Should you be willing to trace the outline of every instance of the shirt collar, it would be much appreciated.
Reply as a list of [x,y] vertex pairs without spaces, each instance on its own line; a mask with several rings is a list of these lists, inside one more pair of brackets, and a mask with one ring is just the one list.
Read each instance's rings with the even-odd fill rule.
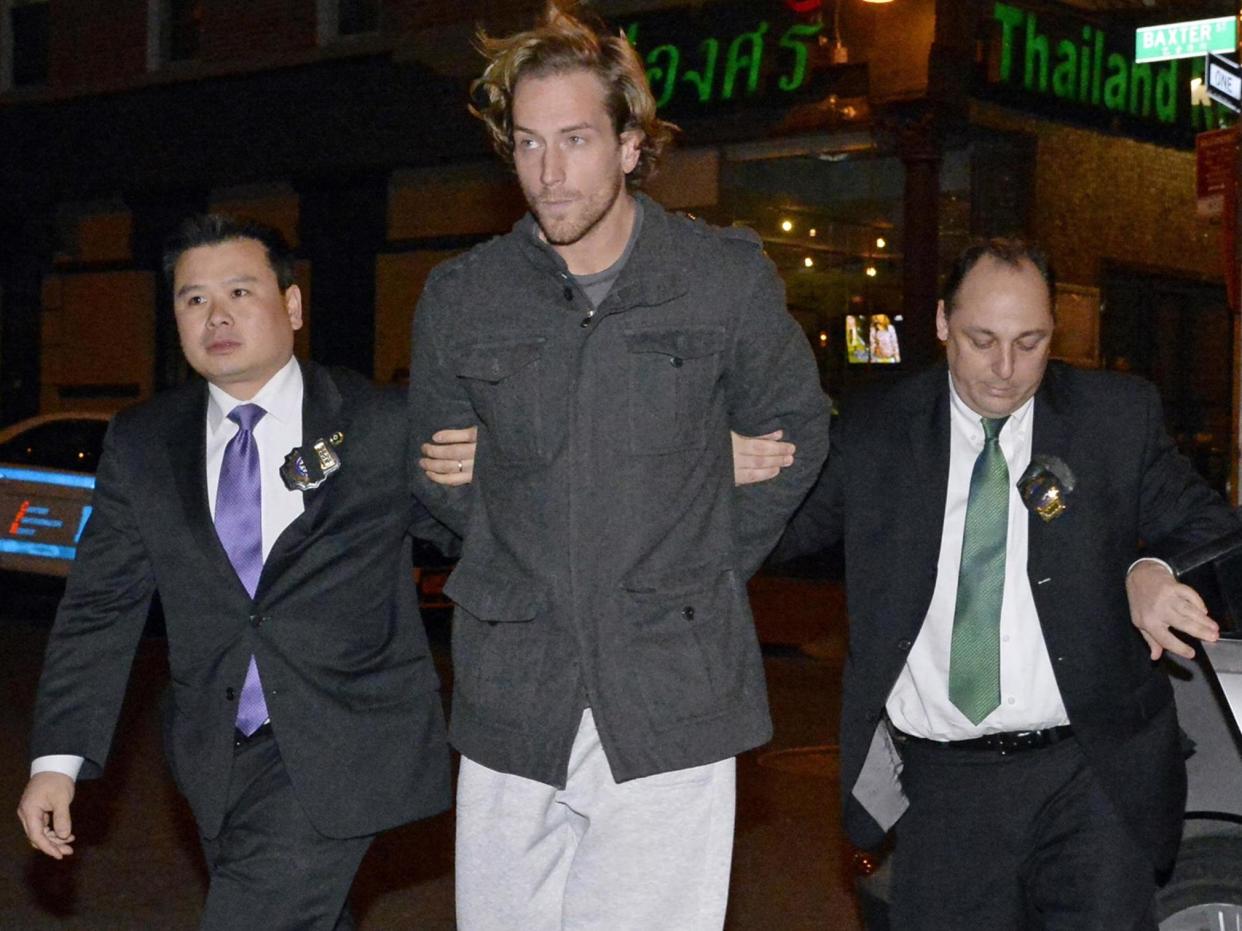
[[229,412],[242,403],[256,403],[266,411],[265,420],[268,416],[282,422],[290,422],[300,414],[303,391],[302,370],[292,355],[285,365],[269,379],[250,401],[240,401],[215,384],[208,382],[209,401],[207,408],[207,423],[209,432],[214,434],[222,427]]
[[[981,420],[981,415],[970,408],[957,392],[950,372],[948,376],[949,383],[951,416],[956,428],[963,431],[975,446],[983,447],[984,435]],[[1020,407],[1010,414],[1001,432],[1002,436],[1013,436],[1023,433],[1029,429],[1035,399],[1033,394]]]

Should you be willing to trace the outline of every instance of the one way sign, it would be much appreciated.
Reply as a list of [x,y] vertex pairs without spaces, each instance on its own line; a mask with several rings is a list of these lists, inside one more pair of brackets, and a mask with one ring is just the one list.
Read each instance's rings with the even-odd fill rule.
[[1225,55],[1210,54],[1207,59],[1207,91],[1212,100],[1236,112],[1242,109],[1242,66]]

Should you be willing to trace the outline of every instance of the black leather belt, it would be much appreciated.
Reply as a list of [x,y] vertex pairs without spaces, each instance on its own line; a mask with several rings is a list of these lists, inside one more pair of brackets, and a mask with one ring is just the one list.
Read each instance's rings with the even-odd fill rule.
[[1044,748],[1056,744],[1073,736],[1073,729],[1069,724],[1041,730],[993,733],[974,738],[955,741],[936,741],[907,734],[894,728],[895,739],[900,743],[906,743],[922,748],[932,748],[946,750],[990,751],[1006,754]]
[[248,736],[244,734],[239,730],[235,729],[234,736],[234,745],[235,749],[240,749],[272,735],[272,727],[270,721],[260,726],[258,729]]

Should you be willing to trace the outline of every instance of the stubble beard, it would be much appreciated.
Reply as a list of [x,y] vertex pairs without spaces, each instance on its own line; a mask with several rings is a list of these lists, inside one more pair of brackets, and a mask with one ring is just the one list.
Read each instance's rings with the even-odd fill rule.
[[558,217],[542,207],[539,197],[527,192],[528,203],[547,242],[554,246],[570,246],[582,240],[598,226],[620,197],[624,186],[624,179],[617,179],[613,185],[594,194],[576,201],[568,212]]

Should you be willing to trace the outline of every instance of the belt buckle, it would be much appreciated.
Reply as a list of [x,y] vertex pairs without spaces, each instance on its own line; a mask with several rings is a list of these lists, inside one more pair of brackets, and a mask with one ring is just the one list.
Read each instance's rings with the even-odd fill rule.
[[1034,739],[1038,736],[1038,732],[1001,732],[996,735],[997,748],[1002,756],[1009,755],[1015,752],[1035,747],[1038,741]]
[[1002,755],[1006,755],[1016,752],[1042,748],[1050,745],[1056,741],[1052,739],[1053,729],[1012,732],[1003,732],[996,735],[998,748]]

